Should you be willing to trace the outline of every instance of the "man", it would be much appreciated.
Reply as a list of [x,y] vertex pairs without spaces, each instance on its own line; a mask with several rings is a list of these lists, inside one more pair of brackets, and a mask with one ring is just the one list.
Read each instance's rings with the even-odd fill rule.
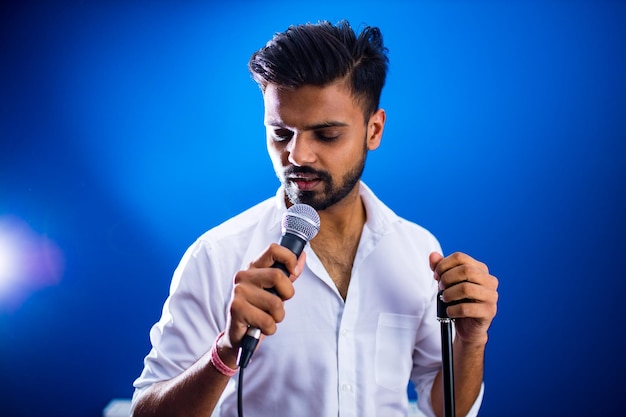
[[[175,273],[161,319],[151,330],[152,350],[146,358],[144,371],[135,382],[134,416],[237,416],[237,354],[242,338],[250,326],[260,329],[264,336],[246,370],[242,388],[243,409],[251,416],[406,416],[408,407],[406,387],[410,378],[417,388],[419,408],[427,415],[443,416],[440,333],[436,313],[436,293],[441,287],[450,317],[455,318],[454,363],[457,414],[476,415],[482,399],[483,361],[488,329],[496,311],[498,282],[485,265],[460,252],[444,258],[437,240],[422,227],[394,215],[361,180],[367,152],[380,146],[386,115],[378,104],[387,69],[386,52],[379,29],[367,26],[358,36],[345,20],[335,26],[327,22],[289,27],[252,56],[248,67],[263,93],[268,150],[281,186],[276,195],[202,235],[187,251]],[[288,207],[297,203],[309,204],[318,211],[322,227],[299,258],[279,244],[281,216]],[[276,262],[284,263],[290,276],[271,266]],[[264,290],[273,287],[277,295]]]

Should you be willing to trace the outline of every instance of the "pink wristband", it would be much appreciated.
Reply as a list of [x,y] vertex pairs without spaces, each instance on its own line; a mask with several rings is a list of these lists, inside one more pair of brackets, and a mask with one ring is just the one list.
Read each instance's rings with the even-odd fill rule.
[[231,377],[237,373],[238,369],[233,369],[226,365],[221,359],[218,354],[217,349],[217,343],[220,338],[224,335],[224,331],[222,331],[215,340],[215,341],[211,349],[211,362],[216,369],[222,374],[226,376]]

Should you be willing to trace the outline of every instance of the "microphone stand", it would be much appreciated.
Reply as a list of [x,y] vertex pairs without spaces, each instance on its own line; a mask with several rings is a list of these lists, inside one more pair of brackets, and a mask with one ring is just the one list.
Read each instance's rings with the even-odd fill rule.
[[446,310],[447,304],[442,299],[443,290],[439,290],[437,297],[437,318],[440,323],[441,329],[442,353],[442,375],[443,379],[444,417],[455,417],[454,376],[453,369],[453,345],[452,341],[453,321],[447,314]]

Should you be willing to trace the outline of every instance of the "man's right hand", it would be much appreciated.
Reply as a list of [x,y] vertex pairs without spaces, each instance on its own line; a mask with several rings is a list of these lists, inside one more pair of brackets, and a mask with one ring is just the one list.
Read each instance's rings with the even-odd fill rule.
[[[285,315],[283,301],[292,298],[295,293],[293,283],[300,275],[304,267],[307,255],[304,251],[298,259],[291,250],[273,242],[257,259],[250,263],[247,269],[239,271],[235,275],[225,334],[218,342],[218,348],[221,358],[226,364],[235,368],[238,349],[242,339],[250,326],[261,330],[262,335],[273,335],[277,329],[277,324],[283,320]],[[289,278],[280,269],[271,267],[277,262],[282,263],[290,274]],[[266,290],[273,287],[276,294]]]

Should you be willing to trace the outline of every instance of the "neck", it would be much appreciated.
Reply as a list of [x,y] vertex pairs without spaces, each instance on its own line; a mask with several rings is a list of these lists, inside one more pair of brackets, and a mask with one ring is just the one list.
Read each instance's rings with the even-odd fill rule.
[[366,220],[366,214],[364,206],[359,193],[359,185],[357,184],[354,188],[343,200],[332,206],[318,212],[320,219],[321,228],[318,236],[322,235],[323,239],[318,240],[332,239],[334,237],[346,237],[356,234],[360,235],[363,226]]
[[353,191],[340,202],[324,210],[319,211],[321,226],[319,233],[309,242],[336,286],[341,297],[346,300],[349,285],[351,278],[351,273],[364,224],[366,220],[366,212],[359,193],[359,186],[356,186]]

